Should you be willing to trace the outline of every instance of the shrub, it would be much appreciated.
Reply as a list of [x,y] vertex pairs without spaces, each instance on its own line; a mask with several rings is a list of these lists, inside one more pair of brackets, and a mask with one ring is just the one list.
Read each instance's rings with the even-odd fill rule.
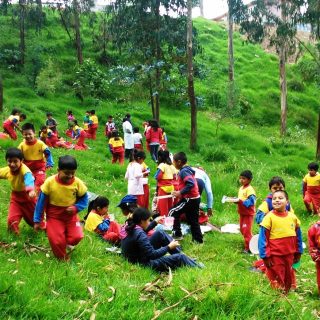
[[228,161],[229,156],[227,152],[227,151],[220,149],[222,148],[215,147],[214,148],[210,148],[205,151],[204,156],[204,160],[210,162],[224,162]]
[[288,88],[294,91],[299,92],[303,92],[305,88],[304,84],[302,83],[304,82],[302,82],[297,79],[293,79],[288,81]]

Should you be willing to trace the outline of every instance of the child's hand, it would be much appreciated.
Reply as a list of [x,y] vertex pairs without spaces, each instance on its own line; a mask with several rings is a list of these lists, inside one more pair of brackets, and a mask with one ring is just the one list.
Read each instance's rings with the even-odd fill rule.
[[40,229],[40,223],[34,223],[34,226],[33,227],[36,232],[38,232]]
[[296,263],[300,261],[301,257],[301,253],[296,253],[295,252],[294,257],[293,263]]
[[157,222],[157,224],[163,224],[164,222],[164,217],[162,216],[160,216],[156,218],[153,220]]
[[65,213],[66,213],[71,215],[75,213],[75,208],[72,206],[70,206],[65,209]]
[[181,195],[180,191],[173,191],[171,194],[175,197],[180,198],[181,196]]
[[271,260],[271,258],[265,258],[263,259],[265,266],[269,268],[273,266],[273,264]]
[[37,195],[35,191],[36,190],[30,190],[28,193],[29,197],[31,198],[35,198]]
[[207,210],[207,214],[208,216],[212,216],[213,214],[212,208],[208,208]]
[[170,242],[168,246],[170,250],[172,250],[178,247],[179,246],[180,246],[179,242],[175,240],[174,240]]

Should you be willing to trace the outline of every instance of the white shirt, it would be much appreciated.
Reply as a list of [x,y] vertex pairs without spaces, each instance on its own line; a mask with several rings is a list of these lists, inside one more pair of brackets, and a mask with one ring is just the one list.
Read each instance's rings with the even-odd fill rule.
[[129,121],[125,121],[124,123],[123,121],[123,125],[124,139],[125,149],[134,149],[134,145],[133,132],[132,126],[130,122]]
[[142,137],[141,133],[134,133],[133,136],[134,140],[134,144],[141,144]]
[[126,172],[125,177],[128,181],[128,194],[131,195],[140,195],[144,194],[143,185],[143,178],[142,167],[139,163],[135,162],[130,162],[127,168]]

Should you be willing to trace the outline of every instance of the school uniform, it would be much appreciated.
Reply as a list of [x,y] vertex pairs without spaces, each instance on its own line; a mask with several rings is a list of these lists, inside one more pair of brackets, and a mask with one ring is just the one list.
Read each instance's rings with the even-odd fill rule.
[[144,196],[143,194],[143,203],[142,207],[146,208],[147,210],[149,207],[149,203],[150,191],[148,181],[148,176],[150,173],[150,169],[146,163],[144,162],[141,164],[143,176],[142,180]]
[[109,139],[109,148],[112,154],[112,163],[116,163],[118,160],[121,165],[124,163],[124,142],[122,138],[121,137],[117,137],[117,139],[116,139],[113,137]]
[[142,137],[141,133],[137,132],[139,133],[135,133],[133,134],[134,144],[134,149],[141,150],[143,150],[142,143]]
[[309,252],[313,261],[315,261],[317,276],[317,282],[318,292],[320,295],[320,221],[318,221],[318,222],[311,226],[309,230],[308,231],[308,236]]
[[76,126],[73,127],[72,134],[72,138],[76,139],[77,141],[74,148],[76,150],[87,150],[88,148],[89,147],[85,144],[85,140],[87,136],[86,132],[80,127],[76,125]]
[[312,212],[311,204],[312,205],[314,214],[317,214],[318,210],[320,207],[320,174],[317,172],[315,176],[310,176],[310,174],[308,174],[304,177],[303,182],[303,188],[304,202],[306,207],[309,212]]
[[7,220],[8,230],[9,230],[19,235],[19,224],[22,218],[31,226],[33,226],[33,214],[36,202],[36,198],[30,198],[28,194],[31,190],[34,190],[34,178],[29,168],[24,164],[22,164],[18,171],[13,173],[8,166],[6,167],[0,168],[0,179],[4,179],[8,180],[11,186],[11,194]]
[[[46,179],[45,183],[41,187],[41,191],[36,206],[34,214],[34,222],[38,223],[41,219],[44,209],[46,213],[47,227],[47,234],[50,245],[55,256],[59,259],[67,260],[68,256],[66,252],[67,245],[71,245],[73,246],[79,243],[83,237],[82,227],[81,226],[79,217],[77,213],[87,207],[88,203],[87,187],[84,184],[79,178],[75,177],[67,184],[62,182],[59,178],[58,174],[57,174]],[[71,214],[65,212],[65,210],[71,206],[74,212]]]
[[137,203],[140,207],[144,205],[144,197],[143,182],[143,178],[142,167],[139,163],[135,162],[130,162],[128,165],[126,172],[125,177],[128,181],[128,190],[127,194],[129,195],[133,195],[137,197]]
[[35,187],[37,192],[39,192],[41,186],[44,182],[46,177],[46,167],[53,167],[54,164],[51,152],[45,143],[40,140],[36,139],[30,143],[25,141],[25,140],[17,147],[22,151],[24,158],[23,162],[31,171],[35,179]]
[[91,115],[89,118],[89,137],[94,140],[96,139],[96,134],[98,127],[98,117],[95,115]]
[[292,265],[296,254],[303,254],[302,241],[302,236],[299,219],[292,212],[278,212],[274,210],[267,215],[266,215],[260,225],[259,240],[258,244],[260,257],[263,259],[269,258],[272,262],[272,266],[266,268],[266,274],[270,281],[272,287],[283,289],[288,292],[292,286],[293,282],[292,275]]
[[19,124],[19,119],[20,119],[19,115],[10,115],[8,119],[3,122],[3,126],[4,132],[8,134],[12,140],[17,140],[17,135],[15,131],[15,127]]
[[106,122],[105,129],[105,136],[109,138],[111,138],[112,132],[112,131],[116,130],[116,126],[114,122],[108,122],[110,121]]

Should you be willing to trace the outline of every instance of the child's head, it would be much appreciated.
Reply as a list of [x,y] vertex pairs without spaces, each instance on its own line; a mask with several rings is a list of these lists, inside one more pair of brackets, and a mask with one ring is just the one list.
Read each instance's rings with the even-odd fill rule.
[[283,212],[286,210],[286,206],[288,202],[288,193],[284,190],[277,190],[279,191],[275,191],[272,196],[272,205],[274,209],[275,210],[279,212]]
[[47,112],[46,115],[48,119],[51,119],[52,117],[52,113],[51,112]]
[[44,125],[40,127],[40,131],[44,133],[47,133],[48,128],[46,128],[48,127]]
[[15,108],[14,107],[11,113],[11,115],[19,115],[21,113],[19,109]]
[[140,150],[134,149],[133,153],[132,154],[131,161],[133,161],[133,160],[141,164],[146,159],[146,155],[145,152]]
[[139,133],[139,127],[134,127],[133,130],[134,133]]
[[159,150],[158,153],[158,163],[166,163],[170,165],[172,164],[171,157],[170,159],[170,154],[168,150]]
[[96,211],[98,214],[103,215],[107,214],[108,211],[109,201],[106,197],[100,196],[98,196],[94,201],[92,207],[92,209]]
[[126,216],[133,212],[138,206],[137,205],[137,197],[132,195],[126,195],[126,196],[122,198],[120,202],[117,206],[118,208],[119,206],[122,211],[122,213]]
[[179,152],[175,154],[174,153],[173,160],[173,164],[175,167],[175,168],[179,170],[180,169],[187,163],[187,157],[185,153],[183,152]]
[[314,162],[312,162],[308,164],[308,168],[310,176],[315,176],[319,168],[319,167],[318,163]]
[[246,186],[246,185],[250,184],[251,180],[253,179],[253,175],[251,171],[249,170],[244,170],[246,171],[242,171],[239,176],[239,181],[242,186]]
[[130,219],[128,219],[126,229],[127,232],[129,233],[133,231],[137,225],[141,227],[141,228],[145,230],[148,227],[151,215],[150,211],[148,209],[144,208],[138,208],[136,209],[135,209]]
[[90,115],[90,111],[88,109],[85,113],[86,116],[89,116]]
[[91,115],[95,115],[95,110],[91,110],[90,113]]
[[19,114],[19,121],[21,122],[25,120],[26,120],[27,116],[24,114]]
[[65,183],[69,183],[74,179],[75,173],[77,169],[77,162],[75,158],[71,156],[67,155],[59,157],[58,164],[58,175],[60,180]]
[[115,137],[113,138],[119,137],[119,132],[117,130],[113,130],[111,134],[111,137]]
[[33,124],[29,123],[25,123],[22,127],[22,132],[23,138],[24,138],[26,142],[33,142],[35,139],[35,129]]
[[111,122],[113,121],[113,117],[114,116],[110,115],[108,117],[108,122],[112,123]]
[[73,114],[72,110],[69,110],[65,113],[68,115],[73,115]]
[[6,151],[5,158],[9,167],[12,172],[14,172],[18,171],[21,166],[23,158],[23,154],[21,150],[17,148],[10,148]]
[[78,126],[78,121],[77,120],[73,120],[72,126],[73,125],[74,126]]
[[279,190],[285,190],[285,184],[284,180],[280,177],[278,176],[273,176],[269,182],[269,188],[272,193]]

